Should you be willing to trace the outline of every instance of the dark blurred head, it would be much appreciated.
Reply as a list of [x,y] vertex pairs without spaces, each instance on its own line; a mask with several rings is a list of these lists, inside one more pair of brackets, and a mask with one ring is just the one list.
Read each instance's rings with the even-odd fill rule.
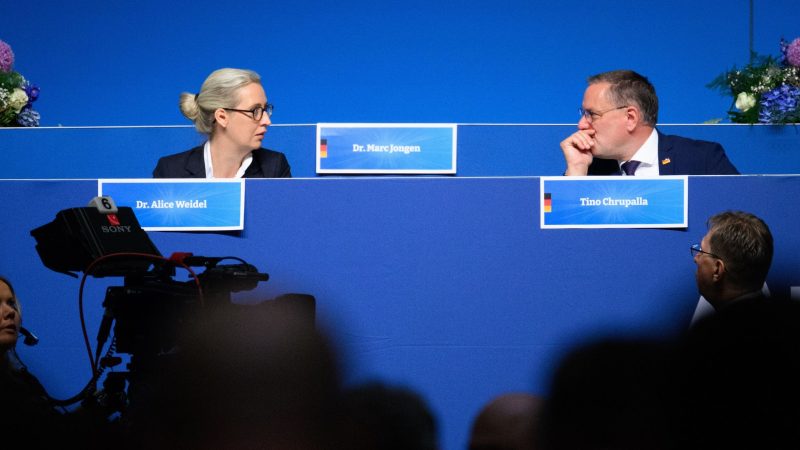
[[671,352],[667,345],[653,342],[626,340],[604,340],[578,349],[567,356],[557,369],[541,415],[537,447],[548,450],[607,450],[666,449],[669,430],[669,408],[668,369]]
[[345,432],[348,436],[344,448],[354,449],[409,450],[434,450],[438,449],[436,421],[433,414],[422,397],[414,391],[404,387],[391,386],[380,382],[371,382],[346,390],[344,397]]
[[469,446],[469,450],[526,450],[533,449],[535,440],[534,436],[538,427],[537,422],[542,400],[535,395],[524,393],[509,393],[495,397],[481,409],[472,426]]
[[331,421],[337,414],[339,380],[334,355],[326,340],[305,317],[299,317],[289,311],[251,307],[221,310],[200,319],[184,336],[183,344],[164,373],[158,376],[159,381],[146,422],[149,428],[145,446],[157,448],[220,448],[239,449],[262,448],[321,448],[330,443]]
[[679,379],[682,396],[682,407],[678,417],[685,418],[682,448],[715,448],[738,449],[767,448],[800,448],[800,368],[800,304],[773,293],[773,298],[736,302],[693,325],[682,347]]

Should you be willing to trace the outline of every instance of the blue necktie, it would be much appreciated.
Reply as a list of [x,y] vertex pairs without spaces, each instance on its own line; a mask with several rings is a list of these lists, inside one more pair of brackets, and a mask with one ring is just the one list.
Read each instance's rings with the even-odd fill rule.
[[631,160],[624,163],[623,163],[621,167],[624,173],[629,176],[633,176],[634,175],[637,168],[640,164],[642,162],[634,160]]

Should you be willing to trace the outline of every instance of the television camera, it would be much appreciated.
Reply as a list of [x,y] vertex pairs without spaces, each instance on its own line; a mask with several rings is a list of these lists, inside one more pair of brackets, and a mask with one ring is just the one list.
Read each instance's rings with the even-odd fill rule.
[[[206,257],[185,253],[176,253],[167,258],[163,257],[142,228],[131,207],[117,207],[110,197],[95,197],[87,207],[70,208],[58,212],[54,221],[30,231],[37,243],[36,249],[44,265],[52,270],[76,277],[76,272],[83,272],[80,299],[82,308],[83,287],[87,277],[124,277],[124,285],[108,287],[103,303],[105,311],[97,336],[96,354],[89,353],[93,376],[85,388],[76,396],[59,402],[64,407],[81,401],[85,404],[100,401],[124,414],[126,408],[135,407],[137,384],[151,381],[170,353],[177,349],[181,330],[206,312],[242,306],[231,304],[231,293],[250,290],[269,278],[268,274],[259,272],[256,267],[237,257]],[[127,372],[109,372],[101,390],[95,387],[104,370],[122,363],[118,353],[130,354]],[[179,267],[191,274],[186,281],[176,280],[176,271]],[[105,354],[101,356],[113,326],[114,337]],[[227,260],[234,260],[233,264],[222,264]],[[291,294],[295,300],[301,294]],[[193,268],[202,268],[199,273]]]

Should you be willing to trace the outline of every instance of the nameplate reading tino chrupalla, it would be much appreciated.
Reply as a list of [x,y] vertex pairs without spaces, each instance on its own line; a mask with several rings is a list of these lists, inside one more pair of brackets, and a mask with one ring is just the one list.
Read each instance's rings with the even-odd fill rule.
[[602,176],[570,177],[540,177],[540,225],[543,229],[552,228],[688,228],[688,176],[656,176],[652,177]]

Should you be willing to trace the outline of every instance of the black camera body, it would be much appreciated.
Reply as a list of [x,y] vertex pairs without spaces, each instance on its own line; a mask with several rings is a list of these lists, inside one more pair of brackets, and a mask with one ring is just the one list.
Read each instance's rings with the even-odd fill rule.
[[[190,321],[200,308],[230,304],[231,293],[254,289],[259,282],[268,280],[268,274],[260,273],[254,266],[234,257],[209,257],[195,256],[190,253],[178,253],[168,259],[163,257],[139,223],[131,207],[116,207],[110,198],[98,197],[92,201],[92,206],[65,209],[57,213],[54,221],[30,231],[37,242],[36,248],[44,265],[52,270],[74,276],[77,271],[95,277],[124,276],[124,286],[108,287],[103,305],[106,309],[106,317],[97,338],[104,342],[109,333],[110,319],[115,322],[114,333],[117,352],[133,354],[152,355],[167,351],[174,345],[177,332],[185,322]],[[178,281],[174,279],[176,266],[203,267],[196,280]],[[224,259],[239,260],[238,264],[219,264]]]
[[[72,399],[59,402],[62,406],[81,401],[90,403],[98,398],[127,398],[125,405],[130,408],[134,403],[134,392],[147,392],[142,387],[158,377],[159,366],[168,361],[170,353],[176,350],[182,332],[203,314],[218,314],[221,309],[242,307],[231,303],[231,293],[255,289],[259,282],[268,280],[269,276],[237,257],[209,257],[195,256],[190,253],[177,253],[165,259],[141,227],[132,209],[128,207],[116,207],[110,198],[98,197],[92,201],[93,206],[66,209],[57,213],[53,221],[30,231],[37,243],[36,248],[44,265],[52,270],[76,277],[75,272],[83,272],[85,277],[124,277],[124,285],[108,287],[103,303],[105,311],[98,333],[93,376],[86,388]],[[129,354],[128,372],[113,372],[105,379],[103,391],[94,391],[104,370],[122,362],[114,353]],[[203,269],[185,281],[175,280],[176,270],[179,266],[185,268],[198,267]],[[113,327],[114,338],[105,356],[100,356]],[[220,264],[228,259],[235,260],[235,264]],[[313,296],[311,300],[313,321]],[[124,380],[128,381],[127,392]]]
[[[76,276],[70,272],[86,271],[94,261],[104,256],[123,253],[136,253],[161,256],[159,252],[139,223],[131,207],[116,207],[116,213],[106,213],[94,207],[68,208],[57,213],[55,220],[30,232],[37,242],[36,249],[44,265],[52,270]],[[146,271],[151,261],[134,258],[116,258],[92,269],[91,275],[96,277],[109,276],[119,276]]]

